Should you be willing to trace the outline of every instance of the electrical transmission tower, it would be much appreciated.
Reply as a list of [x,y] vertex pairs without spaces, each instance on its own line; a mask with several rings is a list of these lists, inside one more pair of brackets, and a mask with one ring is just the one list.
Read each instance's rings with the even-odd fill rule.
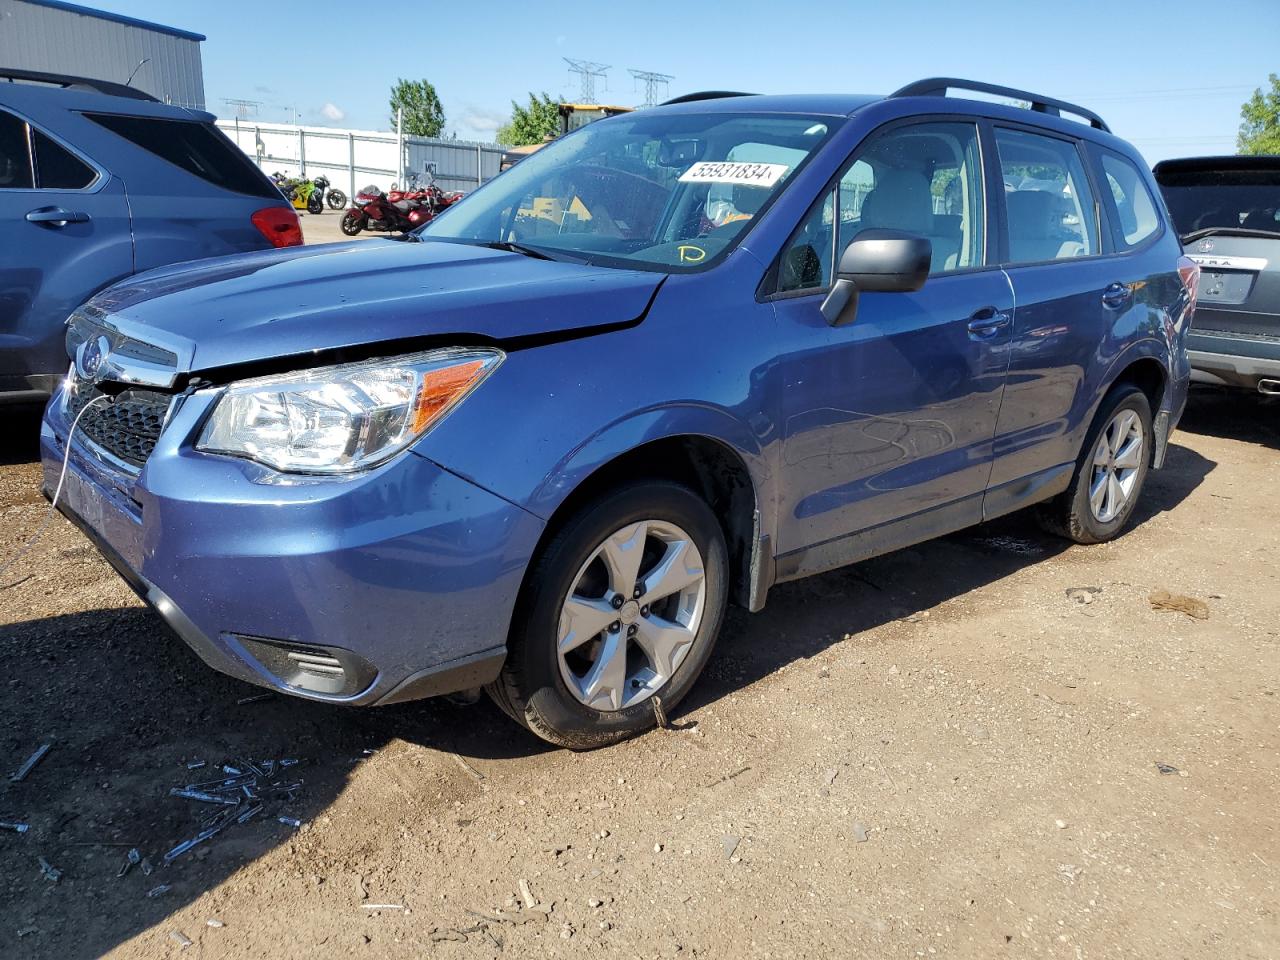
[[604,64],[565,57],[565,61],[569,66],[569,71],[580,75],[581,87],[579,102],[586,104],[595,104],[595,81],[598,76],[607,83],[606,72],[610,67]]
[[223,103],[228,106],[234,108],[237,117],[240,118],[257,115],[259,109],[262,105],[261,101],[231,98],[224,98]]
[[645,85],[645,93],[644,106],[649,107],[656,105],[659,101],[657,96],[658,88],[661,87],[665,96],[668,85],[675,77],[671,75],[629,68],[629,72],[636,81],[643,81]]

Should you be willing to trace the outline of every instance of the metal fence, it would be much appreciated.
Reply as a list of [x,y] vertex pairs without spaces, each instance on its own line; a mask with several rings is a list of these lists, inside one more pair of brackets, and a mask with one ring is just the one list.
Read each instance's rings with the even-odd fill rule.
[[492,144],[422,138],[387,133],[219,119],[218,126],[266,173],[282,172],[287,176],[313,177],[323,173],[333,185],[353,196],[360,188],[372,184],[386,190],[394,183],[404,184],[410,175],[424,173],[429,162],[435,164],[437,184],[444,190],[472,190],[498,174],[503,147]]

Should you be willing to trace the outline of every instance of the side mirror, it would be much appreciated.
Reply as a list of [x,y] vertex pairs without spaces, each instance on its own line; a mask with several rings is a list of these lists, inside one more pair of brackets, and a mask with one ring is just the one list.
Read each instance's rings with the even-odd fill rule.
[[822,314],[831,326],[841,326],[853,321],[859,292],[910,292],[920,289],[928,278],[932,259],[932,244],[929,239],[902,231],[880,228],[868,228],[858,233],[842,253],[836,272],[836,280],[821,307]]

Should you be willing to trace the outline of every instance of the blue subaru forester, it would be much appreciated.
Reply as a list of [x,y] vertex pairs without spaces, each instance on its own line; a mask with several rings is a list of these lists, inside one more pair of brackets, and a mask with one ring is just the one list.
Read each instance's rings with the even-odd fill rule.
[[[945,78],[920,82],[887,97],[703,94],[589,125],[529,157],[405,240],[350,243],[228,257],[147,272],[95,296],[67,321],[72,370],[47,409],[42,438],[46,488],[138,592],[213,668],[281,692],[348,705],[385,704],[484,686],[512,718],[551,742],[582,749],[644,731],[686,695],[707,662],[729,602],[759,611],[772,585],[847,564],[1033,505],[1050,528],[1082,544],[1114,539],[1130,519],[1148,471],[1161,465],[1188,391],[1185,341],[1197,283],[1142,158],[1087,109],[1023,92]],[[961,88],[1028,100],[1031,110],[946,95]]]

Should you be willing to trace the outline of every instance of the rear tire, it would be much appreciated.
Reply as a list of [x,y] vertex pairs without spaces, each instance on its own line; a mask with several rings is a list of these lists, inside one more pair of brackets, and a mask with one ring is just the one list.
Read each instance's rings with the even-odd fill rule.
[[[543,739],[577,751],[612,744],[652,728],[656,722],[653,697],[660,697],[664,711],[670,712],[690,690],[708,660],[723,621],[727,598],[727,552],[720,524],[704,500],[684,486],[662,480],[628,485],[587,505],[550,539],[530,568],[513,620],[506,663],[499,678],[486,689],[499,708]],[[625,582],[629,563],[633,587],[624,600],[618,585]]]
[[360,214],[353,212],[349,212],[344,215],[340,224],[340,228],[343,234],[354,237],[362,231],[364,218]]
[[1150,405],[1144,392],[1134,384],[1121,384],[1113,389],[1104,399],[1088,433],[1070,484],[1065,492],[1037,507],[1037,517],[1043,529],[1081,544],[1095,544],[1109,541],[1120,535],[1130,520],[1140,498],[1151,463],[1154,438]]

